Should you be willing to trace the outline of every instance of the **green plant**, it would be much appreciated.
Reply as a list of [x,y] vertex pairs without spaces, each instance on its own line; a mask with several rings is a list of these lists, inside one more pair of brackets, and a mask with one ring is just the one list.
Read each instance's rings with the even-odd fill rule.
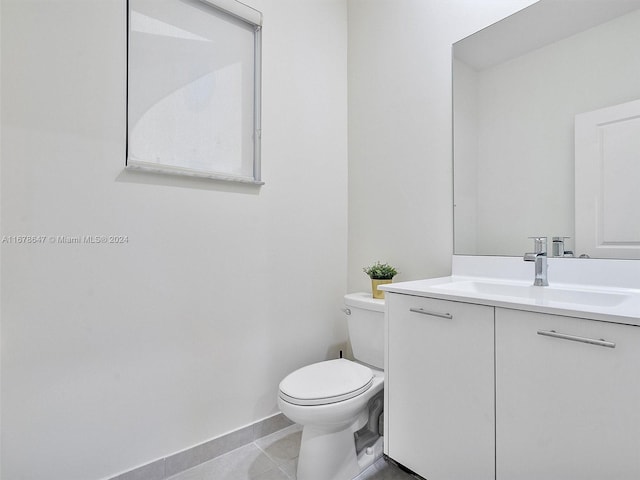
[[389,265],[385,263],[383,264],[378,261],[373,265],[362,269],[371,279],[392,279],[398,272],[394,267]]

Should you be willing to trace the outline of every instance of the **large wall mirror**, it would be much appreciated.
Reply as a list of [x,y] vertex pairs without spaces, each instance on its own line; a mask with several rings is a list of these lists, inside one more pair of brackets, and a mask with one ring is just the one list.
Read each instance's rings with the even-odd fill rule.
[[542,0],[453,45],[454,173],[454,254],[519,256],[532,248],[530,236],[548,236],[551,254],[551,236],[566,237],[565,250],[600,258],[640,258],[640,0]]

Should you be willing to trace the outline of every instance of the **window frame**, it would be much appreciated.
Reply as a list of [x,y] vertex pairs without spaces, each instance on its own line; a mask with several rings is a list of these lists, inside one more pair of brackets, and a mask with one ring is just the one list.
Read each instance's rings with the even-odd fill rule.
[[130,146],[131,127],[130,122],[130,105],[131,19],[132,5],[137,0],[127,0],[126,8],[127,16],[126,89],[126,145],[125,166],[126,170],[134,170],[165,174],[205,178],[216,180],[258,185],[263,185],[261,174],[261,89],[262,55],[262,13],[236,0],[197,0],[198,2],[216,10],[221,14],[232,17],[243,22],[253,29],[253,65],[254,69],[253,88],[253,127],[252,132],[253,160],[252,175],[240,175],[211,170],[195,169],[142,160],[131,155]]

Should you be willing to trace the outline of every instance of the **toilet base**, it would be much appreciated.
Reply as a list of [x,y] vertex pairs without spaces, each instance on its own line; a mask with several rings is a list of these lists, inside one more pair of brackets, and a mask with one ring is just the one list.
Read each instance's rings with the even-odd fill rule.
[[355,444],[352,429],[347,429],[336,432],[329,432],[324,429],[319,429],[312,426],[304,426],[302,436],[301,447],[298,459],[297,480],[352,480],[378,460],[383,455],[383,437],[379,437],[375,444],[362,450],[359,454],[356,454]]
[[317,428],[311,425],[306,425],[303,429],[300,453],[298,459],[297,480],[351,480],[361,472],[357,459],[353,434],[352,430],[348,428],[335,432],[328,431],[322,428]]

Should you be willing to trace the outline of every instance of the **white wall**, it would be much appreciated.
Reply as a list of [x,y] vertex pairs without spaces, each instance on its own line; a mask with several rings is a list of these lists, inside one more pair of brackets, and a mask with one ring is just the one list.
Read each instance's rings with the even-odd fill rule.
[[[2,0],[2,141],[1,226],[3,235],[128,234],[126,245],[2,245],[2,479],[36,478],[101,479],[237,428],[275,412],[277,381],[297,366],[335,354],[347,335],[339,310],[347,274],[347,41],[345,0],[253,0],[250,4],[265,13],[263,95],[263,176],[267,183],[261,190],[124,172],[124,2],[117,0]],[[378,259],[396,264],[405,279],[448,274],[452,247],[450,43],[531,2],[523,0],[349,0],[349,234],[348,291],[370,288],[361,268]]]
[[451,85],[451,44],[481,28],[534,2],[530,0],[349,0],[349,269],[348,285],[350,290],[366,290],[370,288],[367,277],[362,273],[362,267],[378,260],[391,262],[401,271],[397,281],[449,274],[452,248]]
[[263,177],[267,184],[262,189],[125,172],[125,2],[120,0],[2,0],[2,235],[128,235],[124,245],[2,244],[2,479],[101,479],[244,426],[276,412],[277,384],[287,373],[304,364],[334,356],[347,338],[340,307],[346,290],[347,220],[347,165],[346,6],[344,0],[254,0],[248,3],[264,12],[263,51]]

